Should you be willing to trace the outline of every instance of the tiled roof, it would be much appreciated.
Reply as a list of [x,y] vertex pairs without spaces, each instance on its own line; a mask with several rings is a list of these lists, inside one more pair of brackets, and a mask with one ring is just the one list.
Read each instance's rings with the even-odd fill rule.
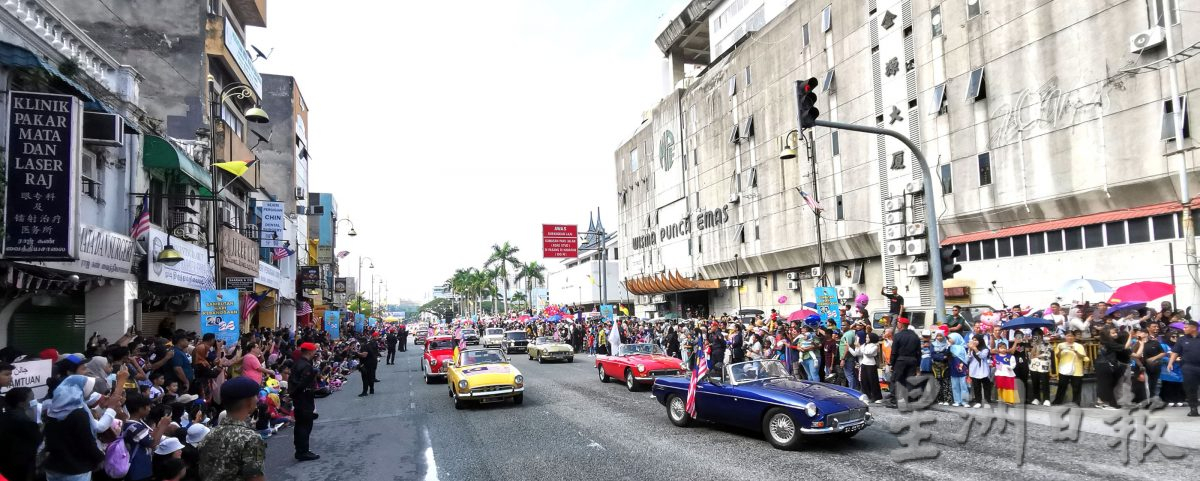
[[[993,231],[983,231],[947,237],[940,243],[944,245],[959,244],[1026,234],[1043,232],[1075,227],[1146,217],[1182,211],[1181,206],[1179,202],[1171,201],[1132,208],[1060,219],[1037,222],[1018,226],[1007,227]],[[1200,197],[1196,197],[1191,203],[1192,208],[1200,208]]]

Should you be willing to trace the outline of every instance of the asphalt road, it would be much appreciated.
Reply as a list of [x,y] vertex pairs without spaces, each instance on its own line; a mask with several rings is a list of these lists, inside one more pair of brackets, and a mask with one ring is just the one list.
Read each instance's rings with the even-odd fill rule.
[[775,451],[758,433],[708,426],[677,428],[666,419],[665,411],[647,391],[629,392],[621,383],[599,383],[590,357],[580,354],[572,364],[559,363],[540,365],[517,353],[512,360],[526,377],[527,390],[521,407],[506,403],[455,411],[444,383],[425,385],[419,369],[420,352],[410,346],[409,352],[399,353],[396,366],[381,365],[375,396],[357,398],[361,385],[356,372],[342,391],[319,401],[311,449],[323,456],[317,462],[295,463],[290,429],[268,440],[268,480],[567,480],[792,479],[814,477],[821,479],[989,480],[1004,479],[1184,479],[1200,467],[1200,452],[1186,451],[1182,459],[1166,459],[1155,449],[1141,462],[1121,463],[1121,446],[1109,447],[1112,438],[1083,433],[1076,442],[1051,442],[1052,428],[1027,424],[1024,464],[1018,465],[1019,442],[1013,425],[1001,434],[997,423],[986,436],[974,430],[964,444],[955,438],[964,421],[955,414],[933,412],[931,446],[940,451],[938,458],[897,462],[892,456],[901,445],[890,429],[911,418],[886,408],[873,408],[877,422],[850,441],[811,441],[795,452]]

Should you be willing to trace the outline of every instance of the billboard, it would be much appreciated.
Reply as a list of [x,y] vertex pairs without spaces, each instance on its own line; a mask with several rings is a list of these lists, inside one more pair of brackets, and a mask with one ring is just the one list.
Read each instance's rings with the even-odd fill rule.
[[331,310],[325,312],[324,323],[324,328],[334,340],[340,337],[340,312]]
[[[37,261],[74,261],[77,255],[77,194],[81,180],[78,161],[82,146],[80,138],[82,105],[74,96],[10,91],[8,98],[8,128],[4,208],[3,258],[14,260]],[[94,184],[86,188],[99,188]]]
[[200,294],[201,307],[200,311],[201,327],[202,334],[213,333],[217,339],[224,341],[228,345],[234,345],[238,342],[240,331],[239,327],[240,307],[239,291],[235,289],[225,289],[221,290],[202,290]]
[[578,256],[578,234],[576,225],[543,224],[543,258],[573,258]]

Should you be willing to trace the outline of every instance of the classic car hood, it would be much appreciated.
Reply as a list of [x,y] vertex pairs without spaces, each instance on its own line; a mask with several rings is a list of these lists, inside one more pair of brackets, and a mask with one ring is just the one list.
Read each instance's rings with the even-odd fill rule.
[[761,389],[772,393],[781,394],[790,399],[803,398],[799,400],[811,400],[817,403],[819,407],[827,405],[823,410],[828,412],[832,406],[835,410],[851,409],[866,406],[857,397],[840,389],[840,387],[827,385],[820,383],[791,379],[773,379],[746,385],[746,387],[757,385]]
[[539,349],[548,351],[573,350],[571,346],[561,343],[548,343],[534,346]]
[[451,358],[453,355],[453,350],[435,350],[427,354],[428,357],[438,360],[438,362],[442,362],[447,359]]
[[469,385],[475,386],[497,384],[512,384],[514,377],[521,373],[517,369],[508,364],[487,364],[483,365],[471,366],[461,368],[457,368],[461,379],[467,380]]
[[642,364],[646,366],[648,371],[657,368],[680,369],[680,364],[681,360],[673,357],[658,355],[642,355],[625,356],[618,359],[624,359],[633,364]]

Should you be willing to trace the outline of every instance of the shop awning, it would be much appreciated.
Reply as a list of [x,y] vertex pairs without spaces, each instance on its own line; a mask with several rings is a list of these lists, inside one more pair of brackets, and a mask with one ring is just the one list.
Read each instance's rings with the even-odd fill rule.
[[197,185],[202,195],[212,195],[210,188],[212,181],[211,175],[176,146],[165,139],[156,136],[144,135],[143,163],[146,168],[154,168],[168,170],[176,170],[180,171]]
[[663,294],[708,289],[715,289],[719,287],[720,280],[694,280],[683,277],[677,271],[673,273],[667,273],[629,279],[624,281],[627,291],[636,295],[648,295]]

